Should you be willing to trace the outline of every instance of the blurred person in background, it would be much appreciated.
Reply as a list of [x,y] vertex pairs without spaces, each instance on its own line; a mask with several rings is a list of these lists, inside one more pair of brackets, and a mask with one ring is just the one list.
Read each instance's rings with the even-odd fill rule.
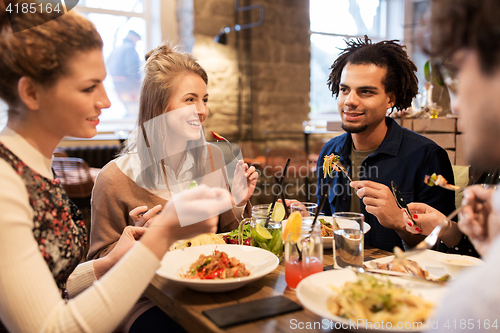
[[136,49],[136,44],[141,38],[139,34],[133,30],[130,30],[119,47],[114,49],[107,60],[107,67],[113,80],[115,90],[118,96],[127,109],[127,114],[132,117],[136,116],[138,112],[140,87],[141,83],[141,64],[139,55]]
[[[453,96],[452,109],[460,116],[459,120],[462,124],[466,157],[473,168],[482,171],[497,170],[500,165],[500,23],[498,16],[500,12],[500,0],[432,0],[431,5],[431,15],[429,27],[430,42],[426,44],[429,55],[448,64],[441,72],[448,87]],[[434,317],[435,324],[431,327],[438,332],[490,332],[498,323],[498,309],[500,305],[500,288],[498,284],[500,277],[500,191],[476,185],[465,189],[464,194],[463,205],[467,205],[460,214],[459,227],[470,239],[485,261],[484,265],[470,269],[450,284],[450,289],[443,299]]]

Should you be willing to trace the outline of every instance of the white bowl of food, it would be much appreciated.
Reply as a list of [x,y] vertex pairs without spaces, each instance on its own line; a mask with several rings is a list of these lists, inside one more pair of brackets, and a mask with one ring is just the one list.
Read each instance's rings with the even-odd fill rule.
[[445,270],[449,275],[454,276],[461,272],[463,270],[475,266],[483,264],[482,260],[478,258],[469,256],[456,254],[436,253],[435,259],[440,262]]
[[[223,292],[237,289],[274,271],[279,264],[279,258],[269,251],[254,247],[242,245],[222,244],[204,245],[184,248],[169,252],[162,258],[161,267],[155,272],[160,276],[174,282],[185,286],[191,289],[204,292]],[[202,279],[208,277],[213,271],[209,271],[203,276],[194,277],[190,275],[190,271],[197,266],[202,266],[194,263],[199,260],[200,255],[208,256],[212,255],[216,251],[227,253],[227,258],[230,262],[233,257],[242,264],[249,273],[247,276],[232,277],[219,275],[214,278]],[[227,267],[229,273],[231,269]]]
[[[322,227],[323,243],[323,249],[331,249],[333,246],[333,226],[332,228],[333,216],[319,216],[318,221],[322,223]],[[341,229],[352,227],[352,225],[350,225],[348,220],[342,220],[337,223]],[[363,233],[365,234],[372,228],[369,224],[363,221]]]

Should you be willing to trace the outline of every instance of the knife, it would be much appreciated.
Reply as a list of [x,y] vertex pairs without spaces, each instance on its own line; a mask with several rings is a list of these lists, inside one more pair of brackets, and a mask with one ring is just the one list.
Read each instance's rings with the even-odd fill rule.
[[406,213],[408,217],[413,223],[415,226],[415,222],[408,208],[407,204],[403,198],[401,193],[394,182],[395,181],[391,181],[391,185],[393,194],[399,207],[405,210]]

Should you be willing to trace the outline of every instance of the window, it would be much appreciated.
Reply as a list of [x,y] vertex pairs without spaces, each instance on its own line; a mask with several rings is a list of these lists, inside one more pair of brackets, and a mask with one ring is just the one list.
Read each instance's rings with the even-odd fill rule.
[[310,0],[311,57],[311,81],[310,104],[311,110],[310,119],[323,119],[340,120],[338,113],[337,103],[327,85],[330,68],[340,52],[339,48],[345,48],[345,41],[354,38],[360,38],[366,34],[374,42],[386,39],[403,39],[403,0]]
[[104,85],[111,103],[111,107],[103,111],[100,117],[101,122],[98,126],[98,132],[114,132],[120,130],[130,130],[135,124],[138,112],[140,83],[142,79],[142,67],[145,53],[160,44],[161,40],[160,31],[159,0],[80,0],[76,9],[94,23],[103,40],[104,45],[103,52],[108,74],[105,80]]

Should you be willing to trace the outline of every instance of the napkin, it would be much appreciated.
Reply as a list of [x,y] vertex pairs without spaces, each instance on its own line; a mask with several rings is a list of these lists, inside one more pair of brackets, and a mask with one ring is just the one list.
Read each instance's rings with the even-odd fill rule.
[[301,310],[302,306],[291,300],[283,296],[276,296],[248,302],[241,303],[203,311],[203,314],[215,323],[219,328],[224,328],[257,320],[277,315],[291,312]]

